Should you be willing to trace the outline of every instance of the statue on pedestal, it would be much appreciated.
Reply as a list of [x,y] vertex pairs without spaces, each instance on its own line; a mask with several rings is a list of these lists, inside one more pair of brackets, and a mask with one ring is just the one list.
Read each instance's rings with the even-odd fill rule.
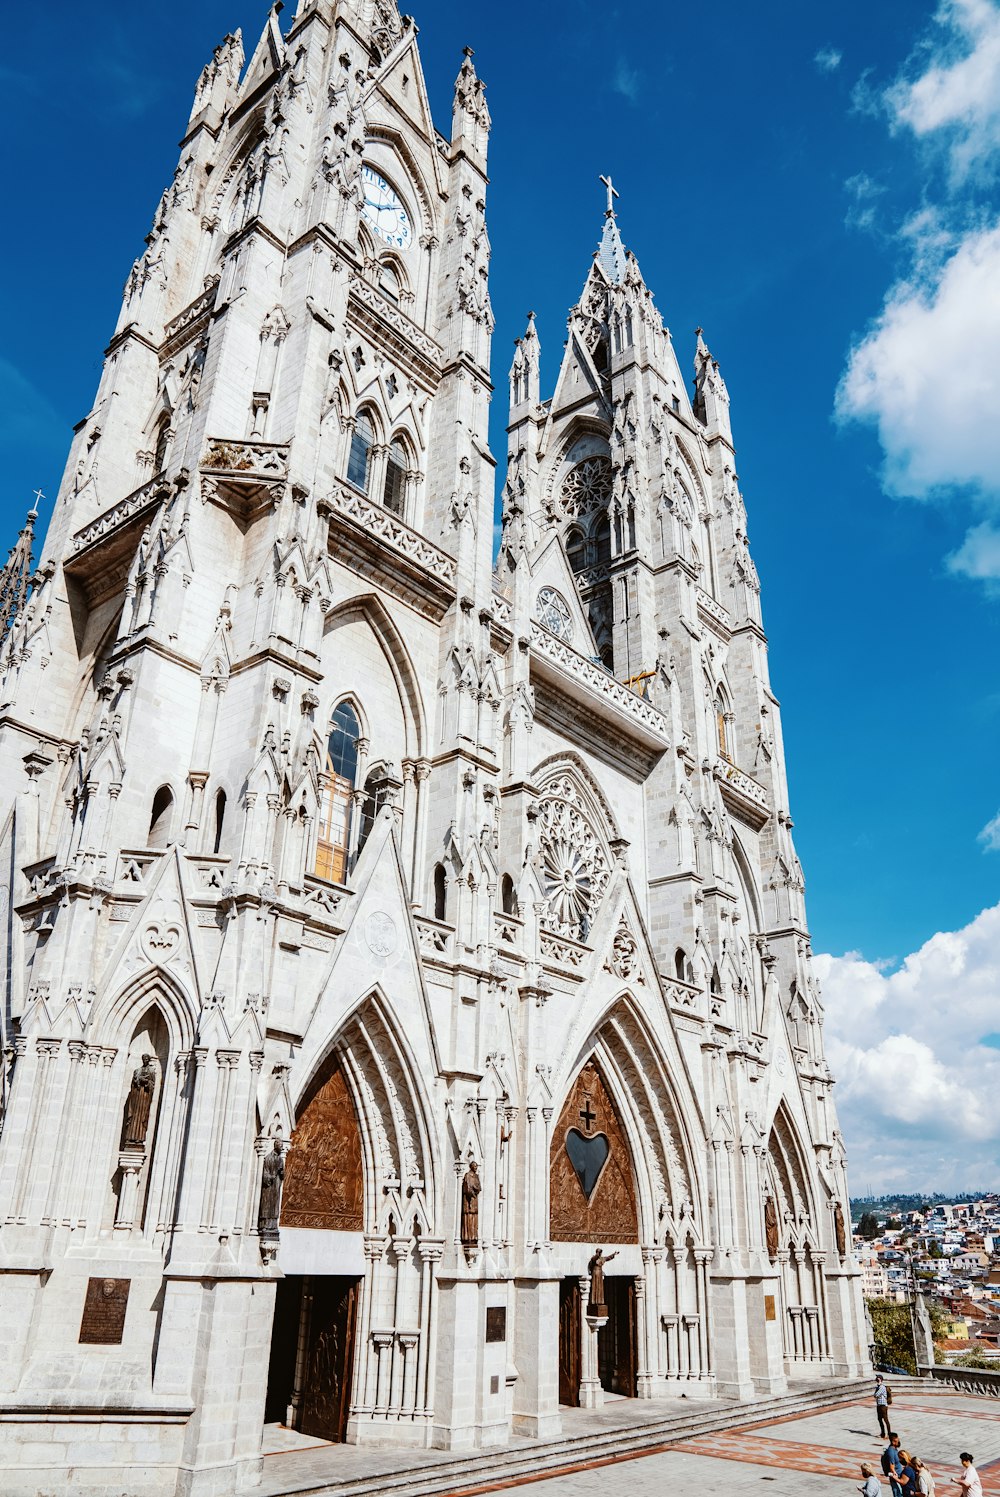
[[479,1239],[479,1197],[482,1187],[476,1160],[471,1159],[462,1183],[461,1225],[460,1234],[462,1244],[466,1249],[478,1247]]
[[834,1224],[836,1245],[839,1256],[844,1257],[847,1250],[844,1212],[841,1204],[838,1200],[834,1206]]
[[144,1148],[146,1140],[156,1079],[156,1073],[151,1054],[143,1054],[141,1066],[134,1071],[124,1113],[123,1148]]
[[765,1197],[764,1210],[764,1223],[767,1251],[769,1258],[773,1261],[777,1256],[779,1248],[779,1226],[776,1206],[773,1196],[769,1195]]
[[606,1316],[608,1312],[605,1300],[604,1275],[604,1266],[618,1256],[617,1251],[605,1256],[601,1247],[597,1247],[588,1264],[588,1271],[590,1275],[590,1288],[587,1313],[596,1316]]
[[285,1162],[280,1139],[276,1138],[270,1153],[264,1156],[258,1216],[258,1231],[260,1235],[277,1235],[280,1210],[281,1193],[285,1170]]

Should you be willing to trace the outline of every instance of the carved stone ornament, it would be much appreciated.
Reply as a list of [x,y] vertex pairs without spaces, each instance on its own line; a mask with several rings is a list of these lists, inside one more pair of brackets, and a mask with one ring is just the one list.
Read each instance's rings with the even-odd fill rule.
[[558,509],[564,517],[584,517],[598,510],[606,509],[611,498],[612,484],[612,466],[609,457],[598,455],[586,458],[574,466],[562,482],[558,500]]
[[619,926],[605,968],[613,974],[624,980],[630,980],[639,973],[638,945],[624,921]]
[[573,621],[569,606],[563,596],[555,588],[547,586],[540,589],[536,602],[536,615],[540,623],[552,633],[567,642],[571,641],[573,634]]
[[482,1188],[482,1184],[476,1160],[472,1159],[463,1178],[461,1192],[461,1221],[460,1234],[463,1247],[470,1248],[477,1246],[479,1239],[479,1198]]
[[323,1064],[304,1106],[300,1109],[286,1165],[280,1217],[281,1226],[340,1231],[362,1231],[364,1223],[362,1148],[355,1109],[338,1059],[334,1054]]
[[156,1082],[156,1072],[151,1054],[143,1054],[142,1063],[134,1072],[125,1108],[122,1141],[123,1148],[143,1148],[145,1145]]
[[382,911],[375,911],[365,920],[364,933],[366,944],[374,956],[387,959],[396,949],[398,941],[396,926],[390,915]]
[[779,1247],[779,1225],[776,1205],[773,1196],[768,1195],[765,1199],[764,1206],[764,1218],[765,1234],[768,1256],[773,1261],[777,1258]]
[[844,1212],[841,1204],[838,1200],[833,1207],[835,1237],[838,1255],[844,1257],[847,1251],[846,1234]]
[[624,1131],[597,1064],[592,1060],[583,1068],[569,1092],[552,1135],[550,1162],[550,1236],[554,1241],[638,1243],[638,1214],[630,1151]]
[[586,940],[610,877],[610,866],[601,843],[584,812],[576,786],[567,775],[549,785],[539,804],[538,825],[540,850],[539,868],[546,904],[542,917],[542,926],[563,936]]
[[285,1173],[285,1162],[280,1140],[275,1139],[272,1149],[264,1158],[263,1164],[258,1217],[258,1230],[260,1234],[275,1234],[278,1230],[282,1186]]

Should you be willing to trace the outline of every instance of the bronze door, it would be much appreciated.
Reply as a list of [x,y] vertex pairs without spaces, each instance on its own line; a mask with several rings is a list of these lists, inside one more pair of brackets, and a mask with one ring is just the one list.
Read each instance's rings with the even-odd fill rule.
[[601,1385],[606,1391],[630,1397],[636,1396],[637,1382],[637,1342],[635,1278],[623,1276],[606,1276],[605,1281],[605,1296],[608,1312],[608,1323],[598,1332],[598,1368]]
[[303,1433],[332,1441],[342,1441],[345,1435],[350,1405],[354,1339],[360,1279],[318,1275],[311,1280],[312,1302],[298,1427]]
[[562,1405],[578,1406],[581,1372],[581,1297],[578,1277],[567,1277],[560,1282],[559,1323],[559,1400]]

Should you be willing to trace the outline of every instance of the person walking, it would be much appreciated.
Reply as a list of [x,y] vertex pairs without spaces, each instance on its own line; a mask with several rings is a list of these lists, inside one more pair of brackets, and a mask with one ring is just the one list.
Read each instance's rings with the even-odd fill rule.
[[919,1479],[911,1454],[904,1449],[900,1449],[899,1454],[901,1466],[898,1478],[905,1497],[914,1497],[919,1491]]
[[983,1497],[980,1477],[974,1465],[974,1459],[972,1454],[968,1452],[962,1452],[959,1457],[963,1467],[962,1475],[955,1479],[955,1484],[959,1487],[962,1497]]
[[890,1432],[889,1443],[881,1458],[881,1464],[883,1473],[889,1480],[892,1497],[902,1497],[903,1487],[899,1479],[902,1468],[902,1464],[899,1452],[900,1438],[896,1432]]
[[875,1474],[871,1465],[865,1462],[860,1464],[861,1474],[864,1479],[862,1483],[857,1489],[862,1497],[881,1497],[882,1492],[881,1483]]
[[889,1411],[890,1391],[881,1374],[877,1374],[875,1382],[874,1399],[879,1428],[878,1433],[888,1438],[890,1434],[890,1424]]
[[918,1490],[922,1497],[936,1497],[936,1487],[933,1475],[922,1459],[918,1457],[912,1461],[918,1477]]

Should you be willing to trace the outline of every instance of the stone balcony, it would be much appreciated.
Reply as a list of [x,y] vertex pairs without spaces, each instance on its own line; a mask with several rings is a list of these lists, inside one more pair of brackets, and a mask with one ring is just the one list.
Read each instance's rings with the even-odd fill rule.
[[66,576],[82,590],[91,608],[122,589],[143,531],[153,518],[159,506],[169,497],[171,490],[162,471],[95,517],[72,536],[64,568]]
[[725,758],[717,756],[712,770],[713,776],[719,784],[723,800],[731,812],[756,830],[760,830],[770,817],[771,809],[768,793],[762,784]]
[[219,504],[231,512],[243,523],[248,523],[282,498],[287,479],[290,447],[286,444],[214,437],[208,439],[200,466],[202,499]]
[[457,571],[456,560],[392,512],[343,480],[338,482],[323,502],[329,515],[329,548],[331,555],[358,574],[372,580],[438,623],[454,600]]
[[[531,674],[536,687],[536,701],[540,714],[578,741],[593,742],[606,756],[612,743],[615,757],[630,774],[644,776],[669,745],[669,727],[666,717],[645,697],[621,682],[536,621],[531,624]],[[614,729],[609,739],[608,728]]]

